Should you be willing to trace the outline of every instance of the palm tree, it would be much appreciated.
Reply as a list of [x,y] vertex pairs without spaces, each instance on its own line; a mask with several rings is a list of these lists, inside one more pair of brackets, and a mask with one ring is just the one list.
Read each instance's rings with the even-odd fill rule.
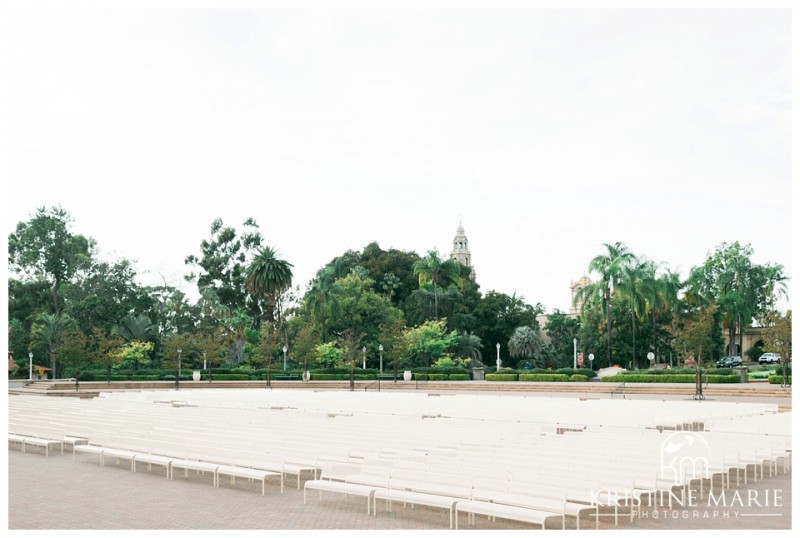
[[595,299],[601,300],[606,313],[607,327],[607,349],[608,365],[612,365],[611,330],[611,317],[610,313],[611,299],[620,281],[623,268],[636,259],[634,255],[623,243],[617,242],[613,245],[605,243],[606,252],[592,259],[589,265],[589,271],[594,271],[600,274],[600,281],[582,288],[576,295],[576,304],[583,300],[584,308]]
[[46,347],[50,356],[51,368],[51,374],[54,380],[57,376],[56,366],[56,357],[64,334],[69,330],[77,327],[76,321],[67,314],[56,315],[43,313],[38,316],[36,321],[31,328],[31,345],[42,345]]
[[648,296],[652,296],[655,285],[655,275],[656,265],[651,261],[634,261],[622,268],[618,289],[623,299],[629,306],[631,316],[632,338],[632,362],[634,369],[638,369],[638,359],[636,351],[636,322],[645,318],[648,312]]
[[458,282],[460,279],[460,265],[457,261],[450,259],[446,260],[442,260],[437,250],[430,250],[426,258],[423,258],[415,262],[413,266],[413,272],[418,275],[420,287],[429,282],[432,286],[434,301],[434,318],[438,320],[439,292],[440,288],[449,282]]
[[121,321],[119,326],[115,327],[115,332],[124,338],[127,342],[134,341],[146,342],[153,339],[156,334],[156,327],[147,316],[143,315],[137,316],[128,315]]
[[518,359],[522,358],[527,359],[534,359],[534,364],[538,367],[542,366],[539,356],[542,350],[542,342],[540,336],[532,327],[526,326],[520,326],[515,329],[508,343],[509,354],[513,358]]
[[262,297],[266,302],[267,321],[272,324],[275,320],[275,309],[278,304],[280,294],[291,287],[292,277],[292,264],[277,257],[277,252],[268,245],[260,249],[246,270],[246,278],[245,283],[250,294],[256,298]]

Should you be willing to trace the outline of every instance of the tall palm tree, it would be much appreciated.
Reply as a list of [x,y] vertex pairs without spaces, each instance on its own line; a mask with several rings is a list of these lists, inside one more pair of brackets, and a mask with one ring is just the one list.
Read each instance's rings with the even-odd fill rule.
[[627,303],[630,310],[632,335],[632,362],[634,369],[638,369],[638,359],[636,351],[636,322],[645,318],[648,311],[648,296],[655,287],[655,264],[649,260],[640,261],[636,260],[622,268],[619,284],[619,292],[623,299]]
[[77,327],[76,321],[67,314],[56,315],[52,314],[42,313],[38,317],[31,328],[31,344],[45,346],[49,354],[51,365],[51,374],[55,380],[57,376],[56,366],[56,357],[64,334],[69,330]]
[[623,243],[617,242],[612,245],[605,243],[606,252],[592,259],[589,265],[589,270],[600,274],[600,281],[582,288],[576,295],[576,304],[581,300],[585,307],[588,303],[592,303],[594,298],[600,299],[606,312],[607,326],[607,349],[608,365],[612,365],[611,328],[611,299],[620,281],[623,269],[635,260],[634,254]]
[[246,286],[251,295],[256,299],[263,298],[266,304],[267,321],[272,324],[275,320],[275,311],[281,293],[291,287],[292,277],[292,264],[279,258],[275,250],[268,245],[259,250],[246,270]]
[[451,282],[458,282],[460,279],[460,264],[456,261],[452,259],[442,260],[437,250],[431,250],[426,257],[415,262],[413,266],[413,272],[418,275],[420,286],[424,286],[427,282],[431,284],[434,298],[434,318],[438,319],[439,293],[440,288]]

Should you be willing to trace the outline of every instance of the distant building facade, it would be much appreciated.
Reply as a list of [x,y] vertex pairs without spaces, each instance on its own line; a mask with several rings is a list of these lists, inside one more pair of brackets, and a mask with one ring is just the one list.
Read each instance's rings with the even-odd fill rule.
[[593,283],[585,274],[577,281],[570,283],[571,297],[569,313],[570,318],[579,318],[583,305],[584,301],[577,298],[580,291]]

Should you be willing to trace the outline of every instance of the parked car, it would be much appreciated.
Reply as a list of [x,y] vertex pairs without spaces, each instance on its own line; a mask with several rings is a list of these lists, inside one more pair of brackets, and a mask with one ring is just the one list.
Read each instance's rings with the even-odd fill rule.
[[739,356],[731,356],[727,357],[723,357],[717,361],[716,366],[722,368],[727,368],[734,367],[742,365],[742,358]]
[[778,363],[782,360],[779,354],[773,353],[763,353],[758,359],[758,364],[771,364]]

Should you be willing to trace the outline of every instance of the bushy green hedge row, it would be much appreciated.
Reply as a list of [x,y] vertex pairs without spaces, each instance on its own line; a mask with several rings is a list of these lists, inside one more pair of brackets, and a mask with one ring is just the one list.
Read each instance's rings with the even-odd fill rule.
[[503,373],[499,374],[495,373],[491,373],[489,374],[485,374],[485,381],[517,381],[520,374],[512,373]]
[[[781,375],[774,375],[769,377],[769,384],[782,384],[783,382],[783,376]],[[787,376],[787,381],[791,386],[791,376]]]
[[[601,381],[606,382],[624,382],[655,383],[693,383],[697,381],[695,375],[687,374],[654,375],[646,374],[633,374],[628,373],[624,374],[619,374],[602,378]],[[734,374],[732,375],[703,375],[702,378],[703,383],[737,383],[741,381],[739,375]]]
[[449,374],[449,380],[454,381],[467,381],[471,380],[471,376],[470,374],[466,374],[452,373],[453,374]]
[[[676,375],[680,374],[695,375],[697,369],[689,367],[691,368],[650,369],[644,370],[621,372],[616,375],[629,375],[633,374],[638,375]],[[736,373],[732,368],[710,368],[708,369],[702,369],[703,374],[720,375],[732,375]]]
[[[570,376],[565,374],[555,373],[549,372],[551,373],[539,374],[519,374],[518,381],[540,382],[544,381],[549,382],[566,382],[570,380]],[[586,379],[584,375],[584,380]]]
[[587,368],[560,368],[555,370],[540,368],[535,368],[531,369],[504,369],[499,373],[504,374],[516,374],[520,375],[541,374],[545,374],[549,375],[556,374],[561,374],[569,376],[577,374],[586,376],[589,379],[596,377],[597,373],[591,369]]
[[584,382],[588,381],[588,380],[587,376],[579,374],[573,374],[573,375],[569,377],[569,380],[573,382]]

